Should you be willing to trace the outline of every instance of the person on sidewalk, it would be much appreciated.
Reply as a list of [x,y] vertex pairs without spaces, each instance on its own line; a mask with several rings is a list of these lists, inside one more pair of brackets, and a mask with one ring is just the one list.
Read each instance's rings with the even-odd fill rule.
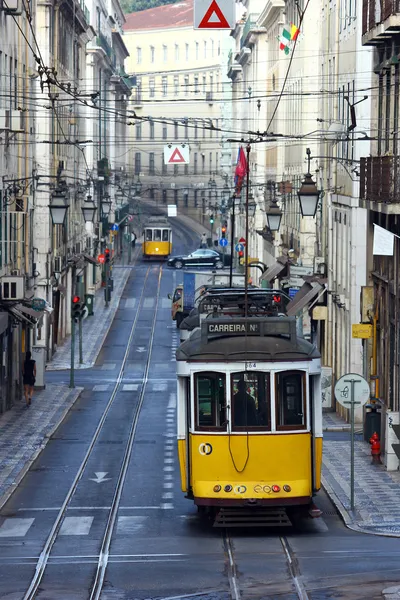
[[135,248],[137,236],[136,235],[134,232],[131,232],[131,245],[133,249]]
[[24,393],[27,406],[30,406],[33,394],[36,374],[36,362],[31,357],[31,352],[27,350],[25,357],[25,361],[23,365],[23,377]]
[[207,234],[204,232],[201,236],[200,244],[200,248],[206,248],[208,247],[207,240]]

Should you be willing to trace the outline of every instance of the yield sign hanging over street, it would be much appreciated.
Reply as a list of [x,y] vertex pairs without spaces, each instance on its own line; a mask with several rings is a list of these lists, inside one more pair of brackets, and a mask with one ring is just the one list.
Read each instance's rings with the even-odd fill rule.
[[171,164],[175,165],[184,164],[189,164],[190,160],[189,147],[188,145],[168,145],[164,147],[164,164]]
[[235,0],[194,0],[194,29],[234,29],[236,20],[235,17]]

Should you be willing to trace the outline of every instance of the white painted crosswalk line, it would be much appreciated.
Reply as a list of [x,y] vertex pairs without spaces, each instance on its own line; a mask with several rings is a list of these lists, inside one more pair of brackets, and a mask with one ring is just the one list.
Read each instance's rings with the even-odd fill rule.
[[162,298],[161,301],[161,307],[162,309],[171,308],[171,300],[167,298]]
[[0,537],[21,537],[25,536],[29,529],[32,525],[35,519],[33,518],[7,518],[2,524],[0,528]]
[[65,517],[61,527],[59,535],[88,535],[94,518],[95,517],[85,516],[83,517]]
[[146,308],[152,308],[154,307],[154,303],[155,299],[153,298],[145,298],[143,303],[143,307]]
[[118,518],[117,529],[117,533],[122,534],[131,534],[136,532],[143,528],[144,524],[148,517],[140,516],[123,516]]
[[122,391],[137,391],[139,387],[139,384],[123,384],[122,389]]
[[135,308],[136,300],[136,298],[127,298],[125,302],[125,307],[126,309],[130,309]]

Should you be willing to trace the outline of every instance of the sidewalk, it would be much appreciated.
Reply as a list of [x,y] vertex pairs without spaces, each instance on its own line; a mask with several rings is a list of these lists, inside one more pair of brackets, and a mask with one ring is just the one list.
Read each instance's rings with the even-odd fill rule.
[[383,464],[379,465],[371,463],[371,452],[369,443],[364,442],[361,434],[355,435],[355,497],[355,509],[353,513],[350,508],[350,444],[349,425],[334,413],[324,413],[323,418],[324,432],[322,485],[340,513],[346,525],[351,529],[364,533],[394,537],[400,537],[400,471],[387,472]]

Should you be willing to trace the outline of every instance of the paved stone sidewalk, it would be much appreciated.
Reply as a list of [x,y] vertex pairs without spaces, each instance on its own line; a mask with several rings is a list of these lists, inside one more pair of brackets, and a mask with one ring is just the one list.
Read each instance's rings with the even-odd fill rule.
[[0,417],[0,508],[15,489],[35,459],[47,444],[49,438],[59,425],[79,396],[83,389],[78,387],[71,389],[63,385],[48,384],[44,390],[34,394],[31,406],[27,408],[23,399]]
[[[88,317],[82,322],[83,336],[83,363],[79,365],[79,358],[78,341],[76,335],[75,358],[75,369],[84,369],[91,368],[94,364],[109,330],[118,307],[121,296],[128,278],[131,272],[131,267],[121,267],[115,264],[113,271],[114,288],[109,306],[105,308],[104,295],[104,288],[100,288],[95,295],[94,304],[94,315]],[[62,345],[58,348],[53,360],[46,365],[46,371],[70,369],[71,337],[67,337]]]
[[[400,471],[390,472],[386,471],[383,464],[372,464],[370,447],[369,443],[360,440],[360,436],[356,436],[355,447],[355,510],[351,512],[350,497],[350,436],[344,433],[345,423],[342,419],[343,429],[337,429],[338,433],[327,434],[324,440],[322,479],[323,486],[341,514],[346,525],[353,530],[371,534],[400,537]],[[334,416],[336,426],[340,425],[340,417]],[[326,416],[324,414],[324,431],[328,426]],[[344,436],[349,438],[344,441]]]

